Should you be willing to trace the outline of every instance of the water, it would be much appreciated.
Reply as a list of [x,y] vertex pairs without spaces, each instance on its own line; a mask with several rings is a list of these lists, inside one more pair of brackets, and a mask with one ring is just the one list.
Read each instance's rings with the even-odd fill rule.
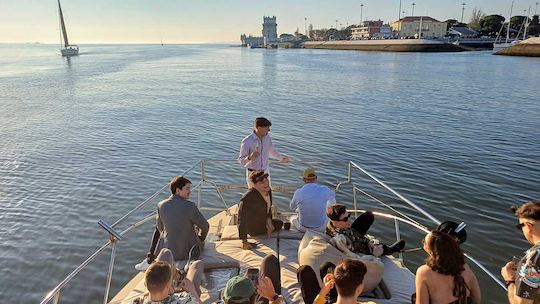
[[[83,45],[79,57],[61,59],[56,45],[0,45],[0,267],[0,296],[5,302],[35,303],[105,241],[108,236],[95,224],[99,218],[112,222],[200,158],[235,159],[241,138],[249,132],[254,117],[264,115],[273,122],[272,135],[280,150],[297,161],[319,159],[333,160],[350,159],[361,164],[440,219],[464,220],[468,225],[469,239],[464,248],[497,274],[504,263],[529,247],[515,227],[516,220],[507,208],[531,198],[539,198],[540,144],[538,138],[540,107],[538,95],[540,61],[534,58],[498,57],[486,52],[439,54],[411,54],[313,50],[251,50],[220,45],[115,45]],[[63,303],[100,303],[104,289],[108,250],[62,293]],[[135,274],[133,267],[145,254],[153,225],[149,223],[120,244],[112,290],[113,294]],[[504,302],[504,293],[480,273],[485,303]],[[344,178],[344,167],[324,169],[320,176],[331,183]],[[276,168],[276,178],[296,182],[303,165],[297,163],[295,176],[286,176]],[[242,176],[239,172],[221,177],[227,182]],[[156,205],[150,205],[141,214],[149,213]],[[387,231],[379,223],[374,231]],[[230,203],[240,198],[230,194]],[[284,207],[286,197],[277,203]],[[413,264],[421,263],[421,256]]]

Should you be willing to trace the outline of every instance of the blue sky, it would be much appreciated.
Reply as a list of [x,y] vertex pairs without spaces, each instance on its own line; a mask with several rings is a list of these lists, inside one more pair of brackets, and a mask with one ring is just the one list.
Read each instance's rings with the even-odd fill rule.
[[[278,33],[294,32],[298,26],[303,33],[305,18],[317,28],[329,27],[337,23],[343,25],[357,23],[360,19],[360,4],[364,4],[363,13],[364,19],[381,19],[387,21],[393,21],[398,18],[399,0],[216,0],[145,0],[63,0],[62,4],[70,38],[75,43],[158,43],[162,38],[165,43],[220,42],[238,42],[240,33],[259,35],[263,15],[277,15]],[[0,42],[33,42],[54,43],[58,42],[58,16],[56,0],[0,0]],[[402,9],[410,16],[415,1],[415,15],[428,15],[440,20],[445,20],[451,18],[460,19],[462,1],[450,0],[402,0]],[[510,7],[511,0],[466,0],[465,20],[469,20],[472,9],[476,7],[488,14],[498,13],[507,15]],[[514,15],[521,13],[531,5],[534,12],[536,0],[515,0]]]

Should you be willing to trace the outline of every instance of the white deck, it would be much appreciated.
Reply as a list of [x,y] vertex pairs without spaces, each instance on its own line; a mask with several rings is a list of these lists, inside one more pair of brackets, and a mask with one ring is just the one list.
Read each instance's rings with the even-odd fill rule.
[[[237,226],[233,225],[233,217],[221,212],[209,220],[211,226],[210,237],[216,237],[212,234],[221,236],[220,240],[207,242],[200,259],[204,262],[205,270],[226,267],[240,267],[240,273],[244,273],[249,268],[254,267],[259,268],[264,257],[269,254],[277,255],[278,237],[276,232],[269,237],[256,238],[250,240],[258,243],[257,247],[250,251],[241,249],[241,242],[238,238]],[[298,262],[298,249],[302,238],[304,234],[293,230],[289,231],[281,230],[279,237],[279,257],[281,268],[281,274],[282,294],[290,304],[303,303],[300,287],[297,280],[296,271],[300,266]],[[399,266],[397,260],[385,256],[382,260],[385,267],[383,278],[392,295],[391,299],[368,299],[382,304],[389,303],[410,303],[410,298],[414,290],[414,275],[406,268]],[[133,299],[142,295],[147,291],[144,285],[142,273],[140,273],[129,282],[110,303],[130,303]],[[203,287],[201,299],[204,303],[215,303],[219,297],[219,292],[210,292]],[[236,213],[236,206],[230,208],[232,214]],[[178,261],[179,266],[183,265],[186,261]]]

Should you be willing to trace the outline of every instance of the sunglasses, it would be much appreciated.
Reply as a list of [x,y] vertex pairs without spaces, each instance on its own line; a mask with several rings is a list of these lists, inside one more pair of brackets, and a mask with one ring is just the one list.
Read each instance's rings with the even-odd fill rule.
[[339,219],[336,221],[347,222],[348,221],[351,215],[352,214],[348,214],[345,218],[341,219]]
[[527,224],[529,224],[533,225],[533,223],[527,222],[522,222],[524,223],[520,223],[515,226],[518,230],[522,230],[523,226]]
[[266,174],[263,175],[259,177],[257,177],[253,180],[255,180],[255,182],[260,182],[268,178],[268,175]]

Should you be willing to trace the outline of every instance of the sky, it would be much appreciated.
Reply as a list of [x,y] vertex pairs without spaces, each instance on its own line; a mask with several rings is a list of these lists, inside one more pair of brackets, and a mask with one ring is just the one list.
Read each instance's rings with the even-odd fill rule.
[[[362,14],[364,20],[374,20],[395,21],[398,17],[400,0],[190,0],[61,0],[70,42],[77,44],[94,43],[158,43],[162,40],[166,43],[186,43],[239,42],[239,36],[243,33],[259,36],[261,32],[263,15],[277,16],[278,33],[294,33],[297,28],[303,33],[307,17],[307,24],[313,24],[314,28],[324,28],[345,26],[359,23]],[[59,43],[59,22],[57,0],[0,0],[0,43],[13,42],[26,42]],[[505,16],[509,14],[511,0],[402,0],[402,10],[407,15],[412,15],[412,3],[415,3],[414,15],[427,15],[443,21],[449,19],[461,20],[462,2],[466,1],[464,21],[468,21],[475,6],[487,14],[501,14]],[[534,13],[536,0],[515,0],[514,15],[521,14],[530,6]]]

